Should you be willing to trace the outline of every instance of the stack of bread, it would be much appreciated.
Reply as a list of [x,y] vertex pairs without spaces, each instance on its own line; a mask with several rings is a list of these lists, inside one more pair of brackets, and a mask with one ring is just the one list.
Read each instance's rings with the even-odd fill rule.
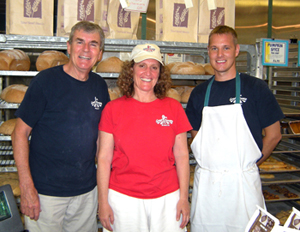
[[30,67],[30,60],[28,56],[24,51],[18,49],[14,49],[12,50],[4,50],[0,52],[0,70],[15,71],[29,71]]

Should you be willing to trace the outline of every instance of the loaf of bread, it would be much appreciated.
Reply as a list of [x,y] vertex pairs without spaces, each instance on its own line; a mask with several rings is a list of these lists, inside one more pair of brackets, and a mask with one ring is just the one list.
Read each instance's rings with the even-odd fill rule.
[[173,88],[170,88],[167,92],[166,96],[174,99],[180,102],[181,101],[181,97],[177,90]]
[[17,71],[29,71],[30,67],[30,60],[28,56],[24,51],[18,49],[14,49],[12,50],[4,50],[0,52],[0,70]]
[[187,103],[189,99],[191,93],[194,88],[187,86],[186,87],[185,85],[184,90],[181,95],[181,102],[183,103]]
[[177,64],[181,63],[182,62],[172,62],[165,65],[165,67],[167,67],[170,71],[173,67],[174,66]]
[[109,57],[103,60],[98,64],[96,68],[96,72],[101,73],[120,73],[122,69],[123,61],[118,58],[119,57],[111,56],[113,57]]
[[18,119],[10,119],[4,122],[0,125],[0,134],[7,135],[11,135],[15,127],[16,121]]
[[118,87],[114,87],[112,88],[108,88],[109,96],[110,96],[110,100],[114,100],[120,97],[120,91]]
[[196,64],[192,62],[180,62],[175,64],[170,71],[171,74],[186,75],[204,75],[205,73],[204,67],[200,64]]
[[0,95],[0,98],[5,101],[9,103],[21,103],[28,88],[26,85],[18,84],[8,85],[5,89],[3,89]]
[[212,64],[207,63],[205,64],[203,64],[204,69],[205,71],[205,75],[214,75],[214,70],[211,65]]
[[66,64],[69,60],[69,58],[63,52],[54,50],[48,50],[43,52],[42,52],[38,57],[36,61],[36,67],[37,71],[41,71],[55,66]]

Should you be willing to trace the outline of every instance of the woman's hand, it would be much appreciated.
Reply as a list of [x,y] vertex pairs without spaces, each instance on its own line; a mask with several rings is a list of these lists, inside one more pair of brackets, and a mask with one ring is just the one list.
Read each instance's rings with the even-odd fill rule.
[[180,219],[181,214],[182,216],[182,222],[180,226],[182,229],[186,226],[189,221],[190,217],[190,208],[188,200],[180,199],[179,200],[177,204],[176,220],[179,221]]

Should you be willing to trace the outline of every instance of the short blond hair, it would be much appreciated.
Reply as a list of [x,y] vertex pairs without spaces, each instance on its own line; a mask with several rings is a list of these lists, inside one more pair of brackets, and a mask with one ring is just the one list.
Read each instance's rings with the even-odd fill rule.
[[208,47],[210,44],[210,39],[212,35],[217,34],[231,34],[233,37],[233,41],[236,46],[238,44],[237,37],[238,37],[236,31],[232,28],[228,26],[224,25],[220,25],[216,27],[210,32],[208,42]]

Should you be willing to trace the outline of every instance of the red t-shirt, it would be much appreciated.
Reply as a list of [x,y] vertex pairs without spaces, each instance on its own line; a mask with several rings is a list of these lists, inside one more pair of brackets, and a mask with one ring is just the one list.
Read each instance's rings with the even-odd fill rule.
[[99,126],[99,130],[113,134],[115,143],[110,180],[109,184],[109,188],[119,192],[133,197],[145,199],[156,198],[177,190],[179,186],[177,174],[175,166],[175,158],[173,152],[173,148],[176,135],[192,129],[192,128],[180,103],[172,98],[157,99],[149,103],[143,103],[132,98],[122,97],[108,103],[103,110]]

